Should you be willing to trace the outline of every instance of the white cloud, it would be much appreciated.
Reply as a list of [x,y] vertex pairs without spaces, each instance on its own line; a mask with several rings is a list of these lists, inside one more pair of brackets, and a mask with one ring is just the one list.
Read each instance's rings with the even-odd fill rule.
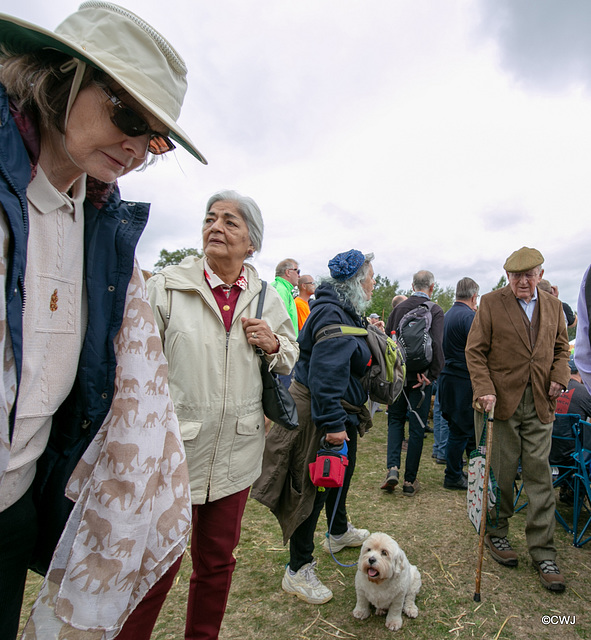
[[[474,277],[485,292],[498,282],[506,256],[521,245],[536,246],[546,257],[547,278],[558,284],[565,300],[574,305],[580,280],[590,261],[586,239],[590,236],[591,100],[584,90],[585,74],[577,76],[579,82],[555,83],[556,67],[534,70],[522,64],[524,57],[541,55],[552,40],[552,22],[531,21],[515,7],[528,3],[456,0],[446,2],[387,0],[305,0],[300,2],[176,0],[169,4],[154,0],[120,0],[160,30],[184,56],[189,68],[189,88],[180,122],[211,163],[205,168],[183,151],[140,174],[123,178],[121,187],[124,197],[152,202],[151,219],[137,251],[144,268],[152,266],[160,250],[199,245],[201,216],[209,195],[222,188],[234,188],[255,198],[263,212],[266,227],[262,253],[254,261],[264,278],[272,279],[275,264],[288,255],[297,258],[305,272],[321,276],[334,253],[354,247],[376,253],[375,271],[408,287],[414,270],[429,268],[443,287],[466,275]],[[79,3],[27,1],[12,8],[16,15],[52,28]],[[568,68],[587,69],[591,54],[577,35],[569,50]],[[499,30],[495,7],[502,5],[505,26]],[[587,10],[568,16],[585,24]]]

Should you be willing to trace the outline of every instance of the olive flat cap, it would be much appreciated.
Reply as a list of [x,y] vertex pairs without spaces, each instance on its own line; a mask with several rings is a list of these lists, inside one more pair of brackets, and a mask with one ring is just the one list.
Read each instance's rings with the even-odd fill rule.
[[543,264],[544,260],[543,256],[537,249],[525,247],[522,247],[511,254],[507,259],[503,267],[507,272],[516,273],[524,272]]

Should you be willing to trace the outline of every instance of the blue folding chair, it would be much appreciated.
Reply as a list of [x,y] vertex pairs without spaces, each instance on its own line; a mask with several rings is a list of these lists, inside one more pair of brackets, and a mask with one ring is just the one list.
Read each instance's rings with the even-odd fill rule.
[[587,535],[591,528],[591,484],[590,480],[591,472],[591,423],[581,420],[579,424],[579,431],[578,446],[574,456],[577,466],[577,470],[575,474],[575,499],[573,521],[573,546],[581,547],[591,540],[591,535]]
[[[576,414],[556,414],[552,434],[552,445],[549,457],[554,487],[560,487],[562,492],[573,494],[573,523],[568,523],[559,511],[555,508],[555,517],[567,533],[574,533],[575,527],[575,511],[577,480],[576,473],[578,469],[578,464],[573,456],[579,447],[579,430],[580,416]],[[515,496],[514,500],[515,514],[527,506],[527,501],[516,507],[524,487],[523,480],[520,485],[515,484]]]

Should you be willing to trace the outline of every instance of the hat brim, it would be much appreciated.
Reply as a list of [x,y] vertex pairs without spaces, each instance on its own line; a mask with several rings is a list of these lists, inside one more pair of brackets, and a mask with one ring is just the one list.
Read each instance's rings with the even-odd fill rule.
[[108,68],[99,60],[74,43],[53,32],[10,15],[0,13],[0,43],[4,44],[7,50],[13,54],[30,53],[44,49],[54,49],[78,59],[104,72],[116,82],[150,113],[169,129],[169,136],[205,165],[207,161],[182,128],[155,104],[136,91],[122,78]]

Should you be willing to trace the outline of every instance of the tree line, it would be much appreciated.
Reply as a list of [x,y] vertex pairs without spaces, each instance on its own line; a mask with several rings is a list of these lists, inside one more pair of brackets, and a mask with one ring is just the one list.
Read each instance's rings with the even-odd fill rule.
[[[412,289],[402,290],[397,279],[392,281],[387,277],[376,273],[375,277],[376,283],[370,304],[367,310],[367,314],[376,313],[382,320],[386,321],[392,309],[391,303],[394,296],[401,294],[409,297],[412,293]],[[154,267],[154,273],[169,265],[178,264],[188,256],[193,255],[199,258],[204,254],[196,248],[184,248],[173,251],[161,250],[159,258]],[[445,312],[452,306],[455,299],[455,288],[451,286],[443,287],[436,282],[433,293],[432,298]],[[507,285],[507,278],[503,275],[493,290],[501,288]],[[569,339],[573,339],[575,335],[575,329],[569,329]]]

